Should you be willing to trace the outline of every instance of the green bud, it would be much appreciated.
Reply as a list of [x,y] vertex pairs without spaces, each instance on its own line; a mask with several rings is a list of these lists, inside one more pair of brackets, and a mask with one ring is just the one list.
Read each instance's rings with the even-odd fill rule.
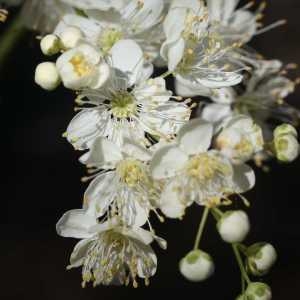
[[253,282],[255,283],[250,283],[247,288],[245,294],[247,298],[245,299],[250,300],[271,300],[272,298],[272,294],[271,290],[269,286],[263,283],[257,282]]
[[283,124],[279,126],[274,130],[274,138],[276,138],[282,135],[290,134],[294,136],[296,139],[298,136],[297,131],[292,125],[288,124]]
[[275,249],[271,244],[265,243],[258,243],[253,245],[247,249],[247,253],[248,255],[246,265],[247,263],[247,268],[249,272],[256,276],[262,276],[268,273],[268,272],[277,260],[277,254]]

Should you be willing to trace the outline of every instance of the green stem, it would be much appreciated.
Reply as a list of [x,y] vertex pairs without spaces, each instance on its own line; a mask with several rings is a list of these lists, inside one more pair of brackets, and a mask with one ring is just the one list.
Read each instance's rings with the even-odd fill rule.
[[168,76],[173,74],[173,72],[172,71],[168,71],[159,76],[162,78],[164,78],[168,77]]
[[232,244],[233,251],[235,255],[237,261],[241,272],[241,274],[248,285],[252,282],[251,281],[244,267],[242,259],[239,251],[238,246],[237,244]]
[[194,251],[195,250],[199,249],[199,247],[201,239],[204,229],[208,216],[210,209],[209,207],[206,207],[203,213],[197,234],[195,241],[194,247]]
[[17,41],[21,36],[25,30],[24,26],[23,26],[20,13],[12,20],[5,32],[0,36],[0,46],[1,44],[0,51],[0,68],[2,68],[6,58],[16,44]]

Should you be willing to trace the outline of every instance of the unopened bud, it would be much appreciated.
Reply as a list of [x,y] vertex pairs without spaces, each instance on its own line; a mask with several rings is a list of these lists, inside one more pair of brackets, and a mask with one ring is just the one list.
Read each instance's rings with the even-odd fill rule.
[[293,161],[298,157],[299,153],[299,144],[296,137],[292,134],[284,134],[278,136],[274,138],[274,144],[275,152],[277,159],[283,162],[291,162]]
[[67,49],[71,49],[76,47],[79,43],[82,38],[83,38],[83,35],[82,31],[78,28],[74,26],[69,26],[71,27],[67,27],[60,35],[61,45],[62,43],[63,48]]
[[193,282],[198,282],[203,281],[207,279],[214,273],[214,269],[215,269],[213,261],[210,255],[200,250],[194,250],[190,252],[180,261],[179,267],[181,274],[187,279]]
[[254,275],[256,276],[260,276],[265,275],[269,271],[276,261],[277,259],[277,254],[275,249],[271,244],[265,243],[257,243],[248,248],[247,251],[248,256],[247,259],[247,267],[250,272]]
[[263,283],[257,282],[253,282],[255,283],[250,283],[247,288],[245,293],[246,297],[246,299],[257,300],[271,300],[272,298],[272,294],[271,290],[269,286]]
[[56,54],[60,51],[60,43],[59,39],[56,35],[50,34],[48,35],[47,35],[41,40],[40,45],[42,51],[44,55],[50,56]]
[[36,67],[35,74],[35,82],[43,88],[43,89],[48,90],[53,90],[59,86],[60,82],[60,77],[59,75],[55,64],[51,62],[45,62],[40,64]]
[[217,226],[219,233],[224,241],[230,243],[238,243],[243,241],[246,237],[249,232],[250,228],[250,223],[248,217],[246,213],[242,211],[230,211],[225,213],[219,221],[217,225]]

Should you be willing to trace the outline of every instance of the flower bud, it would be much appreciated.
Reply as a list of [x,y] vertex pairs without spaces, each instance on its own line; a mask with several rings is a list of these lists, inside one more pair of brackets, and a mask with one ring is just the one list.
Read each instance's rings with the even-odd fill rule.
[[224,214],[217,224],[217,226],[219,233],[224,241],[230,243],[238,243],[243,241],[249,232],[250,228],[250,223],[248,217],[246,213],[242,211],[229,211]]
[[283,124],[279,126],[274,130],[274,137],[277,138],[282,135],[290,134],[297,138],[298,134],[297,131],[292,125],[288,124]]
[[210,255],[200,250],[194,250],[190,252],[182,259],[181,260],[179,264],[179,268],[182,275],[187,279],[193,282],[198,282],[203,281],[207,279],[214,273],[214,269],[215,269],[213,261]]
[[278,136],[274,138],[274,146],[277,159],[283,162],[291,162],[295,160],[298,157],[299,153],[299,144],[296,137],[292,134],[284,134]]
[[251,118],[247,116],[240,115],[238,116],[230,117],[224,120],[224,121],[221,125],[222,129],[216,139],[215,144],[216,148],[221,151],[224,155],[228,157],[232,160],[237,163],[241,163],[251,159],[254,155],[262,150],[264,142],[261,128],[253,122]]
[[82,38],[83,38],[83,34],[81,30],[78,28],[74,26],[69,26],[71,27],[67,27],[60,35],[61,45],[62,43],[63,48],[67,49],[71,49],[76,47],[79,43]]
[[245,294],[247,298],[245,299],[258,300],[271,300],[272,298],[272,294],[271,290],[269,286],[263,283],[257,282],[253,282],[255,283],[250,283],[247,288]]
[[247,249],[248,256],[247,259],[247,267],[250,272],[254,275],[257,276],[261,276],[266,274],[274,264],[275,263],[277,258],[277,254],[275,249],[271,244],[265,243],[259,243],[253,245]]
[[59,75],[55,64],[51,62],[45,62],[40,64],[36,67],[35,74],[35,82],[43,88],[43,89],[48,90],[53,90],[59,86],[60,82],[60,77]]
[[44,55],[46,55],[50,56],[56,54],[60,51],[60,42],[59,38],[55,35],[51,34],[48,34],[41,40],[40,45],[42,51]]

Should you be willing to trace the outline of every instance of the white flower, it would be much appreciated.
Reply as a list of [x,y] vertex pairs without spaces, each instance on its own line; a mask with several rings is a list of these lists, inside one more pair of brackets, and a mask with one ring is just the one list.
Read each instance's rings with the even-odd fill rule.
[[238,163],[245,162],[253,158],[255,154],[263,150],[264,141],[261,128],[253,122],[253,121],[250,117],[242,115],[236,115],[238,116],[230,117],[225,119],[220,126],[222,128],[220,132],[216,138],[215,145],[218,150],[233,161],[233,162]]
[[272,298],[272,294],[271,290],[269,286],[263,283],[259,282],[253,282],[249,284],[246,290],[245,295],[247,297],[254,300],[271,300]]
[[55,64],[51,62],[44,62],[39,64],[36,68],[35,73],[35,82],[43,88],[43,89],[48,90],[53,90],[58,87],[61,81],[58,71]]
[[[56,29],[56,33],[60,32],[66,26],[78,26],[84,32],[87,42],[91,43],[96,47],[100,49],[104,55],[110,54],[112,47],[119,41],[125,39],[130,39],[136,41],[142,48],[147,57],[153,60],[158,57],[161,37],[158,38],[161,34],[159,25],[162,20],[162,15],[164,8],[164,4],[162,0],[145,0],[141,1],[135,0],[130,1],[124,1],[108,2],[105,8],[104,1],[88,3],[85,1],[67,1],[73,3],[77,8],[84,9],[88,18],[70,15],[65,16]],[[113,8],[116,10],[107,10]]]
[[199,282],[203,281],[207,279],[214,273],[214,269],[215,269],[213,261],[210,255],[200,250],[194,250],[190,252],[180,261],[179,266],[181,274],[187,279],[194,282]]
[[250,225],[248,217],[246,213],[242,211],[227,211],[218,222],[217,226],[218,230],[219,233],[224,241],[228,243],[239,243],[243,241],[249,232],[250,229]]
[[185,208],[194,201],[201,205],[218,205],[226,195],[245,192],[253,187],[255,180],[255,176],[251,168],[245,165],[233,166],[227,158],[217,151],[209,150],[213,134],[213,128],[211,124],[199,119],[194,119],[181,128],[177,136],[177,142],[173,144],[161,147],[155,154],[150,164],[150,169],[154,178],[158,180],[165,179],[166,185],[161,197],[161,209],[166,216],[173,218],[179,218],[183,216]]
[[56,54],[60,51],[60,42],[59,38],[55,35],[51,34],[49,34],[44,37],[43,38],[40,43],[41,51],[42,49],[43,54],[50,56]]
[[100,87],[108,80],[110,73],[110,69],[97,50],[91,46],[86,44],[82,44],[82,45],[67,51],[61,55],[58,59],[56,63],[58,71],[65,87],[72,89],[77,90],[85,88],[90,88],[95,89]]
[[82,239],[75,247],[71,255],[69,269],[82,266],[82,286],[85,287],[86,283],[93,282],[93,285],[128,284],[130,280],[136,288],[138,284],[136,280],[139,277],[144,279],[146,284],[149,284],[149,278],[155,274],[157,266],[157,258],[150,245],[153,240],[153,234],[139,227],[135,226],[129,228],[123,226],[117,219],[110,219],[106,222],[102,223],[98,223],[96,219],[87,214],[84,210],[72,210],[63,215],[56,226],[58,234],[62,236]]
[[258,243],[253,245],[247,249],[247,266],[250,271],[253,275],[260,276],[267,274],[268,272],[275,263],[277,259],[277,254],[275,249],[272,244],[266,243]]
[[194,0],[186,1],[178,1],[172,2],[169,12],[164,22],[164,31],[166,35],[166,40],[162,46],[161,51],[161,55],[168,63],[168,67],[170,71],[174,72],[178,81],[185,85],[189,85],[193,84],[197,87],[218,88],[235,85],[241,82],[243,76],[239,73],[246,67],[241,62],[237,60],[231,54],[231,50],[238,45],[223,45],[222,38],[215,33],[209,31],[208,24],[208,13],[203,1]]
[[[165,80],[161,78],[149,79],[152,69],[144,66],[142,49],[134,42],[129,40],[122,40],[115,45],[112,50],[112,66],[114,70],[110,79],[103,88],[94,91],[90,90],[85,90],[79,95],[80,99],[76,102],[80,104],[88,104],[90,108],[82,108],[82,110],[71,122],[67,130],[66,136],[76,149],[86,149],[98,137],[107,137],[120,146],[126,137],[132,140],[144,144],[148,142],[145,138],[145,132],[151,135],[155,138],[163,138],[168,139],[170,135],[175,134],[184,123],[189,119],[191,111],[185,102],[171,101],[172,97],[172,93],[166,89]],[[126,49],[127,58],[124,59],[123,49]]]
[[80,161],[92,169],[94,179],[90,184],[84,196],[84,208],[91,214],[97,217],[101,217],[108,212],[111,216],[116,215],[128,226],[132,226],[133,224],[144,225],[148,220],[150,210],[155,210],[157,204],[160,192],[159,186],[156,186],[150,175],[147,164],[151,157],[151,153],[146,149],[127,140],[124,143],[122,150],[110,141],[105,138],[97,138],[90,150],[81,157]]

